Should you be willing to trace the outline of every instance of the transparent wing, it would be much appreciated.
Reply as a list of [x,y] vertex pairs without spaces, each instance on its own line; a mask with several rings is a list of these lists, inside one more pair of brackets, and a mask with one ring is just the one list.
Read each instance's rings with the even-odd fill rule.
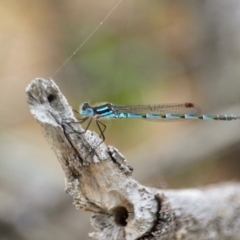
[[124,112],[125,113],[132,113],[145,114],[149,113],[158,114],[200,114],[201,110],[198,106],[192,103],[186,103],[178,104],[173,103],[169,104],[163,104],[143,105],[129,105],[123,106],[113,105],[113,109],[118,113]]
[[[113,110],[114,108],[115,113],[132,113],[145,115],[146,114],[177,114],[181,115],[188,114],[192,114],[199,115],[201,111],[199,107],[196,105],[192,103],[171,103],[169,104],[163,104],[143,105],[131,105],[121,106],[113,105]],[[187,120],[184,118],[179,119],[163,118],[143,118],[143,119],[151,121],[172,121]]]

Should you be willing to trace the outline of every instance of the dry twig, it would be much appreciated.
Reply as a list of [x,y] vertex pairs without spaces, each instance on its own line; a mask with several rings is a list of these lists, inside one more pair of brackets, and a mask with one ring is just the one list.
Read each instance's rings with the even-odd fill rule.
[[71,108],[55,83],[51,80],[38,79],[32,81],[26,90],[31,112],[40,124],[49,143],[56,154],[64,172],[66,181],[66,191],[73,196],[75,207],[93,212],[91,223],[97,231],[89,235],[93,238],[105,240],[130,239],[187,239],[206,239],[210,240],[219,239],[240,239],[240,183],[229,183],[212,186],[203,189],[169,190],[154,189],[141,185],[131,177],[132,170],[121,153],[115,148],[111,146],[106,146],[96,134],[90,131],[84,131],[73,115]]

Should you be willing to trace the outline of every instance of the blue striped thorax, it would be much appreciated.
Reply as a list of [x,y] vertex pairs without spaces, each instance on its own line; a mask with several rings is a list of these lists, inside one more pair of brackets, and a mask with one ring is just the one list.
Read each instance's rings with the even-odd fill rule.
[[113,110],[112,108],[112,104],[108,103],[104,104],[94,107],[90,106],[89,103],[85,102],[81,105],[79,113],[84,116],[100,118],[103,117],[107,118],[109,117],[113,117],[115,115]]

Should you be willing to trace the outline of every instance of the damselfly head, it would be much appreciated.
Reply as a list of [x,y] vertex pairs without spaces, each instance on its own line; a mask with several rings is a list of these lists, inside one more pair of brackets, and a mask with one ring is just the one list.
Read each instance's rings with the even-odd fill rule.
[[93,108],[88,104],[90,103],[84,102],[81,106],[79,111],[80,115],[88,116],[92,116],[94,115],[94,111]]

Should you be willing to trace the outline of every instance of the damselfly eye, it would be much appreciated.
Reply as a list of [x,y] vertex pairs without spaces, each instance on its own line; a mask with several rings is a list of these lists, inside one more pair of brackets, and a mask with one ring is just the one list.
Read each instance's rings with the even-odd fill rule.
[[89,105],[88,103],[83,103],[80,109],[80,112],[78,112],[82,115],[93,116],[94,115],[94,111],[93,110]]
[[89,108],[85,109],[85,111],[88,115],[92,115],[93,114],[93,110]]
[[86,102],[84,102],[81,107],[82,110],[86,110],[90,107],[88,103]]

